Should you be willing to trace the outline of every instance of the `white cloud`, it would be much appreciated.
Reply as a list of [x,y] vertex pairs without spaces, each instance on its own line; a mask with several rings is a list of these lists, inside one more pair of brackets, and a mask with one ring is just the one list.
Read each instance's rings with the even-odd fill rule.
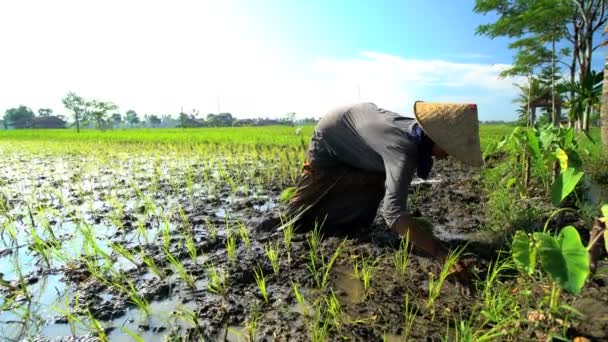
[[114,101],[122,110],[133,109],[141,113],[177,113],[183,105],[185,111],[197,107],[201,113],[217,112],[218,97],[221,109],[242,117],[264,115],[275,117],[291,111],[308,116],[319,116],[334,106],[359,100],[372,101],[385,108],[408,114],[414,100],[466,99],[470,102],[486,101],[486,108],[496,107],[493,113],[484,113],[480,104],[480,116],[487,119],[512,115],[510,100],[514,95],[513,80],[498,79],[498,72],[509,66],[501,64],[458,63],[445,60],[429,60],[411,59],[375,52],[365,52],[350,58],[319,57],[315,59],[294,58],[283,48],[277,47],[252,25],[248,15],[218,1],[179,1],[170,3],[154,1],[116,1],[92,2],[60,0],[54,1],[22,1],[0,3],[0,42],[3,52],[0,57],[0,111],[22,104],[35,108],[49,107],[60,113],[65,113],[60,100],[69,91],[74,91],[86,97]]

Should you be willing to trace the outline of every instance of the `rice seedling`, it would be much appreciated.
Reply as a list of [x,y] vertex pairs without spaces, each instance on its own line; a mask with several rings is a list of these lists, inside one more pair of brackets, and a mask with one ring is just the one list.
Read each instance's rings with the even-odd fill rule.
[[265,250],[265,251],[268,258],[271,264],[273,271],[275,275],[279,273],[280,267],[280,247],[279,243],[276,243],[270,242],[264,246]]
[[238,231],[241,239],[245,244],[248,250],[251,250],[251,242],[248,234],[248,230],[245,224],[240,221],[237,222],[238,227]]
[[106,331],[102,324],[96,319],[94,317],[91,312],[89,308],[87,308],[88,321],[89,327],[102,342],[109,342],[109,339],[107,335],[106,336]]
[[347,240],[346,241],[346,237],[337,247],[329,261],[327,263],[323,262],[323,268],[324,270],[322,280],[320,284],[319,288],[326,288],[328,284],[330,272],[333,266],[333,265],[341,253]]
[[503,273],[514,268],[514,266],[511,261],[506,260],[502,262],[496,261],[492,263],[488,266],[488,274],[485,281],[482,295],[483,299],[483,308],[480,313],[492,323],[498,323],[508,321],[519,318],[519,305],[516,298],[512,296],[511,290],[510,286],[505,286],[499,282],[498,277]]
[[310,338],[312,342],[323,342],[327,341],[330,326],[329,325],[330,321],[324,318],[322,305],[317,305],[312,321],[309,325],[310,326],[311,334]]
[[198,253],[196,243],[191,233],[185,233],[185,245],[187,249],[193,265],[197,265],[197,261]]
[[[284,225],[282,230],[283,234],[283,238],[287,255],[288,263],[291,263],[291,257],[290,253],[291,249],[291,245],[294,233],[294,228],[293,223],[289,223],[289,224]],[[283,218],[281,218],[282,223],[283,225]]]
[[247,337],[250,342],[258,341],[257,340],[258,324],[259,317],[261,316],[260,312],[256,309],[252,309],[246,320],[244,324],[245,330],[247,333]]
[[405,324],[403,332],[404,337],[405,341],[408,341],[410,337],[413,325],[415,321],[416,316],[418,312],[418,308],[411,305],[410,301],[409,294],[406,294],[405,299]]
[[399,249],[395,251],[392,258],[394,263],[395,267],[401,276],[405,276],[411,252],[411,248],[409,238],[409,234],[406,234],[400,241]]
[[215,241],[217,237],[218,233],[218,229],[217,228],[209,218],[205,218],[205,226],[209,234],[210,239],[211,241]]
[[130,337],[136,342],[145,342],[145,341],[142,337],[123,326],[123,327],[120,328],[120,330],[127,334]]
[[463,249],[460,248],[453,251],[450,251],[447,257],[446,257],[442,268],[436,280],[432,275],[429,280],[429,293],[428,297],[427,306],[429,309],[434,310],[434,304],[439,295],[445,281],[449,275],[453,266],[457,263],[461,253]]
[[225,295],[228,289],[228,278],[226,272],[219,270],[215,265],[208,265],[207,268],[209,281],[207,286],[209,291],[221,295]]
[[298,285],[292,281],[291,282],[294,294],[295,297],[302,310],[304,317],[308,317],[308,307],[305,302],[303,295],[301,293],[298,288]]
[[340,303],[335,294],[333,290],[334,289],[330,289],[330,294],[326,295],[324,299],[326,307],[326,310],[328,317],[327,319],[332,322],[332,325],[340,331],[342,324],[342,309]]
[[148,256],[145,252],[143,248],[141,248],[140,251],[139,256],[142,261],[154,275],[158,276],[161,280],[165,278],[165,272],[160,269],[152,257]]
[[165,216],[164,219],[164,225],[162,230],[163,242],[163,246],[165,251],[169,251],[170,249],[171,242],[170,225],[169,220],[167,216]]
[[265,278],[262,270],[260,266],[258,268],[254,270],[254,277],[259,290],[265,302],[266,303],[270,302],[269,301]]
[[353,265],[354,269],[354,274],[357,279],[363,282],[363,286],[366,291],[370,289],[374,270],[376,266],[380,261],[380,258],[374,258],[369,256],[367,257],[363,257],[360,264],[356,259]]
[[135,258],[135,256],[125,248],[121,245],[117,243],[111,243],[110,246],[116,253],[122,256],[130,262],[137,267],[139,267],[139,264]]
[[229,263],[233,266],[235,265],[237,260],[236,249],[236,238],[235,236],[230,234],[231,235],[227,235],[226,240],[226,246],[227,256]]
[[169,262],[173,267],[180,277],[191,289],[196,289],[195,278],[188,272],[183,264],[168,251],[165,251],[166,257]]

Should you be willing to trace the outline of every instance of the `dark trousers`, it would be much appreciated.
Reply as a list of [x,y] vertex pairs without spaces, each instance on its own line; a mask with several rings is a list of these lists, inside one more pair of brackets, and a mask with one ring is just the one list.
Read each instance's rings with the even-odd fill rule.
[[375,217],[380,203],[385,193],[385,174],[381,172],[372,172],[354,168],[345,165],[331,168],[316,168],[305,162],[302,173],[297,182],[296,191],[288,205],[287,214],[291,217],[299,216],[295,222],[296,227],[306,230],[314,228],[316,223],[319,227],[322,223],[324,229],[347,231],[367,227],[372,223]]

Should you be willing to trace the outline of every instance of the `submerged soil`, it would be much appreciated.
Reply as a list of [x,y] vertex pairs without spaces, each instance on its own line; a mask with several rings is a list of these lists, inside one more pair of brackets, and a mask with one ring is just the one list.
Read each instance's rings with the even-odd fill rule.
[[[126,331],[136,334],[146,341],[184,338],[190,340],[245,341],[253,322],[257,323],[254,339],[273,341],[309,341],[315,327],[326,326],[328,340],[377,341],[381,340],[400,341],[408,333],[411,340],[429,340],[452,339],[463,322],[485,316],[484,294],[481,290],[467,299],[452,283],[445,283],[434,306],[428,306],[429,280],[436,278],[441,270],[440,265],[424,253],[414,250],[405,274],[397,273],[392,257],[399,246],[399,239],[389,231],[379,216],[369,229],[334,234],[326,231],[316,253],[328,262],[340,245],[342,252],[335,261],[324,286],[319,285],[309,269],[310,257],[309,232],[296,232],[288,252],[281,233],[263,219],[278,217],[282,207],[277,199],[284,184],[266,184],[266,194],[235,196],[223,188],[218,195],[193,202],[182,194],[170,200],[180,202],[191,227],[176,224],[170,229],[169,252],[181,261],[195,281],[189,287],[167,260],[161,225],[152,218],[144,222],[149,233],[148,242],[136,235],[136,215],[143,209],[136,206],[126,208],[121,219],[123,229],[106,229],[109,239],[137,255],[143,250],[165,273],[164,278],[154,274],[137,256],[135,264],[111,250],[115,269],[133,284],[139,294],[150,301],[151,313],[148,317],[140,312],[126,293],[92,275],[85,261],[62,263],[49,267],[40,262],[28,269],[26,279],[33,290],[49,280],[53,287],[39,291],[50,297],[39,301],[56,308],[66,297],[69,303],[62,307],[75,307],[83,322],[72,333],[69,317],[58,310],[45,309],[37,327],[29,327],[21,336],[35,337],[37,341],[82,341],[95,340],[94,334],[81,327],[87,325],[88,314],[101,322],[109,339],[113,341],[131,340]],[[410,190],[410,206],[416,215],[423,216],[434,224],[435,234],[451,247],[465,246],[462,258],[479,280],[476,284],[481,289],[490,263],[499,258],[504,240],[502,235],[484,232],[484,198],[478,170],[448,161],[437,162],[429,181],[416,180]],[[514,323],[496,328],[497,340],[508,333],[520,340],[546,340],[551,333],[561,334],[563,326],[568,326],[567,336],[584,336],[596,340],[608,340],[608,290],[603,272],[608,266],[603,262],[597,275],[577,298],[564,295],[563,301],[582,313],[585,317],[573,317],[566,323],[556,315],[545,314],[538,306],[539,299],[548,296],[547,282],[535,284],[530,291],[513,270],[494,286],[508,292],[521,318]],[[353,263],[364,258],[376,260],[370,287],[364,290],[362,281],[355,277]],[[226,221],[232,234],[236,234],[238,221],[247,227],[250,246],[240,237],[236,239],[236,262],[228,259]],[[226,294],[209,291],[210,273],[208,265],[214,265],[228,275]],[[270,242],[280,243],[280,271],[275,273],[266,255],[265,246]],[[317,309],[325,306],[332,293],[338,298],[341,314],[330,323],[327,311],[316,314]],[[90,213],[95,229],[111,225],[108,208],[102,207]],[[22,329],[16,317],[1,317],[0,330],[13,338],[15,330]],[[256,283],[255,271],[260,269],[265,276],[269,300],[265,302]],[[191,229],[197,251],[197,258],[193,260],[182,237]],[[411,331],[406,328],[406,296],[413,321]],[[20,252],[9,246],[0,250],[0,258]],[[294,294],[295,283],[305,299],[305,305],[299,304]],[[500,323],[487,319],[484,327],[489,330]],[[11,294],[10,288],[4,287],[3,294],[8,298]],[[175,213],[172,222],[180,222],[181,217]],[[72,251],[76,256],[81,252],[74,246]],[[18,286],[14,279],[6,278],[9,283]],[[128,200],[132,194],[123,194],[121,198]],[[218,230],[215,237],[211,225]],[[162,197],[163,188],[157,194]]]

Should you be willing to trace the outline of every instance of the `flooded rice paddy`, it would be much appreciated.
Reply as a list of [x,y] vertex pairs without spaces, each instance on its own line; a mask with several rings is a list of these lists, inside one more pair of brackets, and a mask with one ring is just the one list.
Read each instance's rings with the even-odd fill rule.
[[[341,233],[275,230],[284,206],[279,199],[282,190],[294,184],[305,155],[300,147],[251,147],[214,145],[144,148],[137,145],[106,145],[68,148],[21,146],[2,143],[0,165],[0,332],[1,340],[71,341],[76,340],[147,341],[182,340],[229,341],[267,340],[272,341],[346,340],[365,341],[435,340],[456,338],[470,329],[478,339],[538,339],[565,326],[553,317],[530,319],[539,308],[536,299],[547,294],[545,284],[524,285],[513,271],[489,286],[485,279],[503,247],[504,234],[484,231],[486,200],[478,171],[449,161],[438,162],[429,181],[415,180],[408,196],[416,215],[423,215],[433,221],[436,235],[453,247],[468,245],[462,257],[477,277],[478,294],[466,299],[449,281],[443,284],[434,305],[429,305],[429,280],[438,277],[442,268],[425,254],[405,249],[379,218],[366,230]],[[605,278],[598,277],[585,291],[583,305],[573,298],[564,299],[581,310],[606,301]],[[582,329],[579,323],[568,325],[574,335],[596,329],[601,338],[601,316],[598,323]],[[488,308],[487,296],[506,293],[501,308]]]

